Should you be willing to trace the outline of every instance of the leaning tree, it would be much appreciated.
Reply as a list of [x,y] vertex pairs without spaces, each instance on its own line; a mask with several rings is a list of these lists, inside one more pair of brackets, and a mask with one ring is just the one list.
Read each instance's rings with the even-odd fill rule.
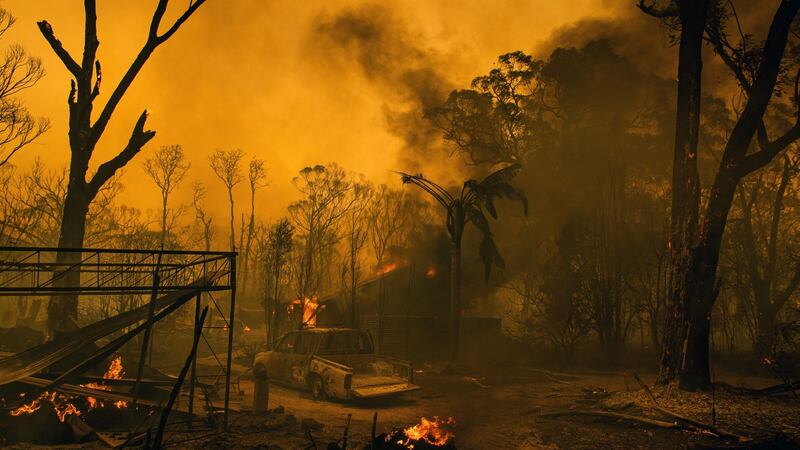
[[[673,166],[670,250],[672,271],[671,304],[664,331],[659,382],[663,384],[678,380],[680,387],[689,390],[705,390],[711,387],[709,362],[710,318],[721,284],[717,271],[723,235],[737,188],[746,176],[764,167],[800,137],[800,93],[798,86],[800,71],[789,64],[793,58],[784,58],[793,23],[800,7],[800,0],[782,0],[775,11],[763,44],[753,42],[752,36],[743,33],[733,3],[716,0],[671,0],[665,3],[654,0],[639,0],[638,6],[646,13],[660,18],[678,34],[677,108]],[[701,124],[700,109],[702,94],[702,49],[705,42],[710,43],[715,52],[734,74],[746,99],[725,144],[710,188],[705,192],[701,190],[698,166],[698,140]],[[779,131],[767,126],[765,116],[770,106],[794,106],[794,124],[787,129]],[[739,34],[738,42],[728,36],[728,22],[733,22]],[[793,93],[788,100],[777,93],[793,89]]]
[[[87,175],[92,155],[114,112],[130,86],[156,48],[168,40],[193,13],[203,4],[205,0],[189,1],[187,8],[165,31],[160,32],[162,20],[167,10],[169,0],[159,0],[151,20],[145,43],[101,109],[97,118],[92,117],[94,103],[100,93],[101,79],[101,66],[97,56],[98,49],[96,0],[85,0],[85,37],[82,58],[77,62],[57,38],[51,25],[45,20],[38,22],[38,26],[45,39],[73,77],[68,97],[69,117],[69,129],[68,134],[70,150],[69,176],[58,245],[62,248],[79,248],[83,246],[86,228],[86,218],[89,207],[105,183],[138,154],[144,145],[154,137],[156,131],[144,130],[148,112],[143,112],[138,119],[127,143],[116,156],[99,165],[95,173],[87,180]],[[63,295],[51,299],[48,308],[48,333],[52,339],[57,334],[74,330],[77,326],[78,299],[76,295]],[[69,266],[77,262],[78,254],[59,251],[57,258],[58,265]],[[79,283],[80,272],[71,271],[60,277],[58,282],[67,287]]]
[[486,282],[488,282],[493,265],[503,268],[505,264],[498,250],[488,221],[484,211],[489,213],[493,219],[497,219],[497,213],[494,203],[497,198],[504,198],[519,201],[523,206],[526,215],[528,209],[527,198],[523,192],[509,182],[520,172],[521,164],[511,164],[492,173],[479,182],[473,179],[467,180],[463,185],[459,194],[453,195],[445,188],[427,179],[422,175],[412,175],[400,172],[403,184],[411,184],[420,188],[432,196],[446,210],[446,225],[451,244],[450,289],[450,359],[457,362],[459,354],[461,307],[461,246],[464,230],[467,224],[471,223],[477,227],[482,234],[482,239],[479,246],[479,253],[484,265]]

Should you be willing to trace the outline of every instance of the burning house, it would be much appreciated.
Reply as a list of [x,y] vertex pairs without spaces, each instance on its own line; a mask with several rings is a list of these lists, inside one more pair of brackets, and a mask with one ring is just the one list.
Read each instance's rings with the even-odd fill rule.
[[[433,263],[420,264],[391,262],[378,269],[373,276],[357,288],[356,305],[357,326],[368,331],[372,336],[377,348],[386,355],[417,361],[436,360],[447,349],[448,341],[449,288],[448,266]],[[482,356],[487,345],[499,344],[503,341],[500,318],[473,316],[466,310],[461,324],[466,358],[476,359]],[[350,299],[347,292],[320,298],[317,325],[322,326],[349,326]],[[482,350],[469,351],[478,348]]]

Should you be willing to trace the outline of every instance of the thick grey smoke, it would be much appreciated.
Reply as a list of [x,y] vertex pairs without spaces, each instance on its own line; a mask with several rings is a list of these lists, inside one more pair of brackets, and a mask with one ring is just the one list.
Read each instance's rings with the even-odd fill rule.
[[444,149],[439,133],[423,116],[425,109],[441,104],[454,86],[443,73],[441,57],[436,51],[425,46],[425,40],[391,10],[384,6],[373,4],[350,8],[331,13],[323,13],[315,19],[306,44],[312,54],[338,71],[351,71],[365,79],[368,89],[375,89],[379,95],[385,99],[383,110],[383,124],[389,132],[401,139],[404,147],[397,158],[398,170],[419,171],[424,167],[430,172],[431,162],[443,164],[448,152]]

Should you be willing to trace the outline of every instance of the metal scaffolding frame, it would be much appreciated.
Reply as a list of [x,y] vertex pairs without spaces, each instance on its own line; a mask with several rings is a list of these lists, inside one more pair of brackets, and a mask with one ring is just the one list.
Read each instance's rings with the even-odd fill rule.
[[[223,366],[206,337],[200,329],[202,336],[225,375],[225,389],[223,419],[223,427],[227,430],[230,405],[231,370],[235,325],[236,275],[236,252],[126,249],[29,247],[0,247],[0,297],[49,297],[65,295],[88,296],[129,295],[155,296],[172,292],[191,290],[198,291],[195,302],[195,329],[204,292],[222,319],[227,332],[227,358]],[[196,354],[192,362],[189,388],[188,412],[193,414],[196,377]],[[230,291],[230,308],[227,317],[211,293]],[[222,274],[212,283],[197,283],[211,273]],[[216,328],[212,325],[201,328]]]

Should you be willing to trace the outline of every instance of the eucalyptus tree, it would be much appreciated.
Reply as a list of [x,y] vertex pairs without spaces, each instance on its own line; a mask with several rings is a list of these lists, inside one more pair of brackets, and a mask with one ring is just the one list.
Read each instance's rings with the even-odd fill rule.
[[[718,270],[722,241],[735,195],[742,180],[763,168],[800,138],[800,90],[796,81],[800,78],[800,68],[792,54],[799,42],[792,26],[800,8],[799,1],[782,1],[775,7],[764,40],[760,43],[750,34],[744,32],[732,3],[707,0],[660,2],[656,0],[639,0],[638,5],[645,13],[657,17],[673,30],[678,41],[677,104],[673,166],[670,246],[673,277],[670,308],[664,330],[659,383],[664,384],[677,380],[681,388],[694,391],[711,389],[710,354],[711,313],[718,298],[721,286]],[[724,149],[713,172],[711,189],[701,189],[698,162],[698,145],[701,126],[701,109],[703,69],[703,46],[707,41],[738,83],[744,98],[743,104],[730,132],[724,141]],[[790,124],[782,129],[764,119],[768,112],[781,108],[792,111]]]
[[377,341],[378,349],[382,349],[384,331],[385,287],[383,274],[387,267],[387,254],[390,246],[398,244],[401,236],[412,216],[409,210],[410,206],[408,195],[401,189],[392,189],[382,183],[375,190],[369,213],[369,220],[370,224],[369,237],[377,268],[381,275],[378,279],[378,291],[376,301],[377,325]]
[[373,201],[374,193],[374,187],[361,175],[353,177],[352,188],[349,193],[352,200],[352,205],[344,216],[343,237],[346,249],[341,273],[342,283],[349,296],[349,303],[350,327],[357,327],[357,308],[356,303],[357,289],[362,277],[362,252],[370,232],[370,224],[368,220],[370,213],[370,207]]
[[199,235],[205,251],[211,250],[211,244],[214,237],[213,217],[209,213],[202,203],[204,199],[207,191],[203,183],[199,181],[195,181],[192,186],[193,192],[193,198],[192,203],[195,213],[195,230]]
[[265,317],[267,329],[267,341],[271,349],[275,345],[278,334],[277,312],[281,293],[281,279],[286,276],[285,269],[289,261],[295,229],[288,219],[284,217],[269,229],[267,237],[266,261],[264,261],[265,275],[265,281],[268,276],[272,288],[271,297],[266,288],[264,295]]
[[[0,63],[0,167],[8,163],[11,157],[42,135],[50,126],[49,119],[35,119],[17,98],[19,93],[34,86],[45,75],[45,71],[39,58],[29,55],[21,46],[14,44],[9,47]],[[16,23],[14,16],[0,7],[0,38]]]
[[748,313],[755,353],[762,360],[772,358],[781,311],[795,298],[800,287],[800,263],[797,259],[800,215],[795,178],[800,170],[798,158],[784,155],[783,161],[777,161],[764,171],[741,185],[737,193],[737,204],[734,208],[730,232],[733,243],[730,266],[737,279],[742,280],[734,289]]
[[244,156],[244,152],[240,149],[227,150],[217,149],[209,156],[209,161],[212,169],[215,174],[225,186],[229,201],[229,239],[230,251],[235,251],[236,247],[235,242],[234,209],[234,201],[233,190],[235,186],[242,182],[243,178],[241,171],[241,162]]
[[495,171],[480,181],[472,179],[466,181],[458,194],[453,195],[448,190],[423,176],[400,173],[403,184],[415,185],[433,197],[446,211],[446,227],[450,238],[451,250],[450,283],[450,356],[453,361],[458,360],[459,350],[461,310],[461,279],[462,239],[466,225],[471,223],[481,232],[482,238],[478,248],[485,270],[485,277],[487,284],[493,265],[503,269],[505,263],[497,247],[485,211],[494,219],[498,219],[494,200],[503,198],[520,202],[526,215],[528,210],[527,198],[523,191],[511,184],[511,180],[520,172],[521,165],[513,164]]
[[[113,178],[121,168],[128,164],[155,135],[155,131],[145,129],[147,112],[143,112],[135,123],[129,139],[112,158],[100,164],[88,180],[89,168],[94,151],[122,99],[154,51],[172,37],[183,24],[198,10],[205,0],[192,0],[169,26],[163,28],[162,23],[170,0],[159,0],[154,11],[142,46],[121,79],[112,90],[96,118],[92,117],[100,91],[102,75],[100,62],[97,56],[99,47],[96,0],[84,0],[84,39],[82,57],[77,61],[57,37],[51,25],[44,20],[37,23],[40,32],[71,75],[70,88],[67,98],[69,113],[68,130],[70,158],[68,183],[64,203],[58,246],[64,248],[83,248],[89,208],[103,186]],[[62,295],[53,298],[48,305],[48,333],[51,338],[77,328],[78,298],[74,295]],[[67,286],[79,284],[80,272],[72,271],[59,278],[59,283]],[[79,254],[71,252],[58,252],[57,262],[62,265],[74,264]]]
[[145,172],[154,182],[160,190],[162,204],[161,207],[161,216],[159,245],[163,250],[167,233],[167,225],[169,213],[168,204],[169,196],[183,179],[190,167],[190,163],[186,161],[185,153],[180,145],[161,146],[156,152],[154,156],[145,160],[144,165]]
[[[325,166],[319,165],[303,168],[292,182],[303,197],[289,205],[288,209],[292,224],[297,232],[296,236],[298,245],[295,278],[297,285],[297,294],[301,304],[301,311],[305,310],[307,300],[312,299],[319,294],[325,277],[330,269],[330,258],[338,240],[342,221],[354,202],[352,196],[348,194],[352,188],[352,184],[343,169],[334,163]],[[303,314],[300,314],[299,327],[304,327]]]
[[243,278],[242,286],[245,291],[248,288],[247,281],[250,269],[251,249],[251,244],[255,231],[255,198],[257,190],[268,185],[266,168],[263,160],[254,157],[250,160],[248,172],[248,185],[250,193],[250,212],[247,230],[247,235],[243,250],[244,251],[243,266]]

